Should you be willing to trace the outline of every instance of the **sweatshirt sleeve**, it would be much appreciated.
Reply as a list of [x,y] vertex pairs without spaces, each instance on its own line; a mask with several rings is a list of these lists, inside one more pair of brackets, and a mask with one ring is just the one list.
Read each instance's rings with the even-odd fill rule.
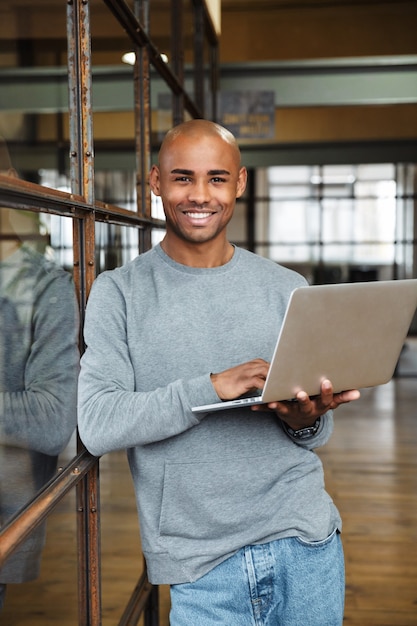
[[88,300],[84,330],[86,349],[81,361],[78,392],[78,424],[80,436],[87,449],[96,457],[111,451],[157,442],[174,436],[198,424],[202,418],[190,410],[196,404],[218,401],[218,397],[212,385],[209,373],[187,380],[174,380],[165,386],[147,391],[136,391],[135,386],[135,375],[129,352],[129,343],[127,333],[126,304],[120,288],[107,272],[96,278]]
[[301,440],[291,435],[283,425],[283,429],[287,436],[296,444],[309,450],[313,450],[326,444],[329,440],[333,432],[334,424],[333,411],[329,410],[321,416],[319,428],[313,436]]
[[[27,361],[14,367],[10,364],[10,372],[15,376],[0,394],[0,443],[29,449],[53,456],[57,455],[64,449],[76,427],[76,396],[79,365],[78,334],[79,330],[78,307],[73,283],[70,274],[60,270],[46,276],[41,284],[37,285],[38,295],[35,303],[33,315],[28,322],[31,326],[31,343]],[[17,343],[21,339],[13,336],[11,350],[18,354]],[[8,333],[12,337],[12,328]]]

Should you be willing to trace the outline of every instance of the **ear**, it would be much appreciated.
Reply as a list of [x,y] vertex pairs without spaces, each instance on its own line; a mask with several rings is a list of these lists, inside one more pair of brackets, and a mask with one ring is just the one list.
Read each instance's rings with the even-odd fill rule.
[[150,171],[149,178],[150,187],[152,191],[156,196],[160,196],[160,174],[159,169],[157,165],[153,165]]
[[239,171],[237,185],[236,198],[237,198],[241,197],[244,192],[246,188],[247,178],[247,171],[246,167],[241,167]]

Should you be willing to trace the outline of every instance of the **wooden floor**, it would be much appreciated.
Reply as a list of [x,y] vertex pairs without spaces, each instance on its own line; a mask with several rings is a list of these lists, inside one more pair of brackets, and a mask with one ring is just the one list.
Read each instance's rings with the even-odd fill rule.
[[[334,435],[328,445],[318,451],[324,463],[327,487],[340,509],[344,522],[343,536],[345,551],[347,580],[345,622],[346,626],[417,626],[417,377],[403,376],[379,388],[363,391],[361,401],[338,409]],[[10,586],[0,624],[6,626],[77,626],[76,556],[74,498],[70,493],[49,520],[47,543],[44,554],[41,578],[36,582],[23,585]],[[124,454],[116,453],[101,459],[101,472],[103,575],[103,626],[116,626],[139,575],[142,565],[132,485]],[[417,343],[413,342],[402,358],[401,373],[417,373]],[[169,605],[167,587],[160,587],[161,626],[167,626]]]

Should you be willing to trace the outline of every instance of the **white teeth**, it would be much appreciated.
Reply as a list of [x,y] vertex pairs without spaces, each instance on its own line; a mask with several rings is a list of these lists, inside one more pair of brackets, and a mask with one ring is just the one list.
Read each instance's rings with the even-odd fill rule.
[[212,214],[208,212],[202,213],[203,212],[196,213],[187,212],[186,214],[193,219],[203,219],[208,217]]

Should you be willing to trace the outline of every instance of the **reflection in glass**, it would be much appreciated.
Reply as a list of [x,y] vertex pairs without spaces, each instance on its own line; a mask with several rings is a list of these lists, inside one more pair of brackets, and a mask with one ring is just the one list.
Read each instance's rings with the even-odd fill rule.
[[2,45],[0,53],[0,66],[5,67],[34,67],[46,66],[53,67],[66,64],[66,30],[65,9],[60,2],[32,2],[23,4],[19,2],[2,2]]
[[[35,213],[0,207],[0,487],[0,526],[4,524],[33,498],[42,486],[55,474],[58,456],[68,443],[76,424],[76,388],[78,372],[78,310],[72,277],[46,255],[45,236],[42,232],[40,215]],[[45,526],[41,524],[9,558],[0,570],[0,609],[7,584],[24,582],[35,579],[38,575],[45,534]],[[0,143],[0,172],[16,176],[10,165],[5,145]]]
[[61,501],[48,518],[46,543],[43,551],[41,572],[39,578],[31,584],[23,585],[12,585],[8,587],[5,605],[0,617],[0,625],[5,626],[44,626],[48,625],[65,626],[76,626],[78,622],[77,565],[78,552],[77,547],[77,535],[75,510],[75,493],[72,489]]
[[[151,216],[156,219],[165,220],[165,214],[163,208],[162,202],[160,197],[155,195],[151,191]],[[165,233],[165,229],[153,229],[151,234],[152,240],[152,246],[157,245],[164,237]]]
[[139,231],[135,229],[112,224],[100,223],[96,223],[96,232],[95,236],[96,246],[96,263],[97,273],[123,265],[136,257],[139,252]]

